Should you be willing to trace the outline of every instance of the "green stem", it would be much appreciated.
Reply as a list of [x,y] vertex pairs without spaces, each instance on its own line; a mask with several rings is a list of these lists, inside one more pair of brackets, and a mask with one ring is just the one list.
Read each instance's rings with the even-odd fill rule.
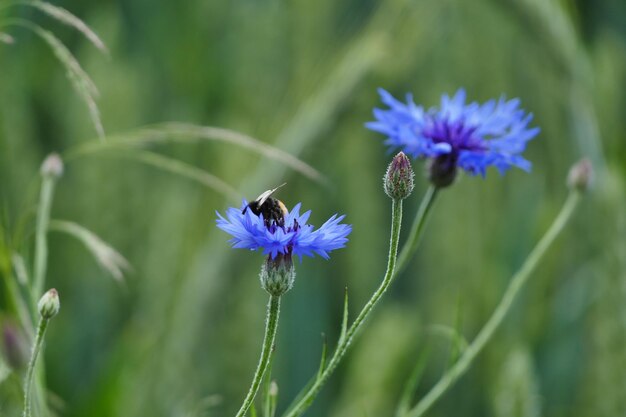
[[367,303],[363,308],[353,323],[347,331],[344,338],[340,338],[338,345],[329,361],[327,366],[308,389],[301,398],[292,408],[285,413],[285,417],[295,417],[300,415],[309,407],[324,384],[328,379],[340,362],[350,346],[354,337],[370,313],[389,286],[394,275],[401,224],[402,216],[402,200],[393,200],[392,207],[392,222],[389,253],[387,267],[383,281]]
[[569,220],[581,197],[579,192],[572,191],[551,226],[527,258],[521,267],[512,278],[500,302],[489,319],[473,341],[463,352],[459,359],[442,377],[433,387],[405,416],[410,417],[419,417],[424,415],[435,403],[456,381],[461,376],[468,370],[473,361],[482,350],[492,337],[503,321],[506,315],[510,310],[518,294],[541,259]]
[[429,214],[438,193],[438,188],[434,186],[430,186],[423,198],[414,221],[409,235],[398,257],[396,273],[400,273],[407,266],[408,262],[414,254],[416,250]]
[[47,265],[48,252],[47,237],[47,232],[56,179],[52,176],[44,175],[42,180],[42,184],[38,208],[36,228],[36,238],[34,260],[34,272],[32,292],[33,296],[35,296],[43,293],[43,290]]
[[33,379],[34,371],[36,367],[36,361],[42,346],[45,333],[49,320],[42,317],[39,322],[38,328],[26,374],[24,385],[24,402],[23,417],[31,417],[31,387]]
[[265,333],[261,355],[251,386],[245,398],[241,407],[235,417],[243,417],[250,407],[258,390],[266,370],[270,361],[271,356],[274,349],[274,343],[278,322],[280,306],[280,296],[271,295],[268,306]]

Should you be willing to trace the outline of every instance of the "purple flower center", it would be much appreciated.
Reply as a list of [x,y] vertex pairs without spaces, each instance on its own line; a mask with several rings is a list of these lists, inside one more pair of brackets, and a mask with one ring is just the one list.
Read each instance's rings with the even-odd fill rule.
[[463,150],[476,151],[484,151],[487,149],[482,139],[474,135],[478,127],[472,126],[467,126],[462,119],[451,122],[448,118],[437,118],[431,115],[420,133],[425,137],[430,138],[435,144],[445,143],[450,145],[452,149],[450,153],[458,154],[458,152]]

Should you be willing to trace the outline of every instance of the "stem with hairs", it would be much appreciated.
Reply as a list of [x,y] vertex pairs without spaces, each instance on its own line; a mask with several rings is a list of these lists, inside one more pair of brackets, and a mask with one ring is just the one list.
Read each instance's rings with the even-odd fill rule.
[[396,274],[402,272],[414,254],[417,248],[424,229],[424,226],[438,194],[438,188],[432,185],[431,184],[423,198],[415,218],[408,237],[398,257],[396,269]]
[[512,278],[501,300],[491,316],[474,340],[463,352],[460,358],[442,377],[422,399],[407,413],[404,417],[419,417],[424,415],[443,395],[470,367],[477,356],[491,339],[502,323],[524,285],[539,262],[567,223],[581,199],[581,192],[572,190],[561,210],[548,230],[526,259],[520,268]]
[[258,390],[271,358],[274,348],[274,343],[278,322],[280,306],[280,296],[270,295],[270,299],[268,303],[266,325],[261,356],[249,390],[245,398],[241,407],[235,417],[243,417],[250,407]]
[[47,233],[50,216],[50,213],[56,179],[52,176],[44,175],[42,179],[42,184],[37,214],[34,261],[34,272],[32,292],[33,296],[42,293],[44,285],[47,266],[48,251],[47,238]]
[[402,217],[402,200],[396,200],[394,199],[392,203],[392,222],[389,253],[387,266],[383,281],[363,308],[353,323],[346,332],[340,339],[336,348],[326,367],[319,375],[294,406],[283,415],[286,417],[295,417],[301,415],[312,403],[324,384],[328,379],[341,361],[351,344],[355,336],[375,306],[389,286],[394,275]]
[[36,366],[36,361],[41,349],[46,331],[49,321],[50,320],[41,316],[39,323],[27,370],[24,385],[24,402],[23,417],[31,417],[31,387]]

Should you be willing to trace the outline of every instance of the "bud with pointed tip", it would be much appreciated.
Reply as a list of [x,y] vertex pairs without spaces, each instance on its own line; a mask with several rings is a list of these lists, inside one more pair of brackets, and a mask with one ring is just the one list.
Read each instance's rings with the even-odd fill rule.
[[42,176],[47,177],[58,178],[62,176],[64,168],[63,162],[58,153],[53,153],[48,155],[42,164],[40,170]]
[[50,319],[56,315],[59,311],[60,307],[60,303],[57,290],[53,288],[47,291],[41,298],[38,303],[38,309],[40,314],[43,319]]
[[412,193],[414,186],[414,173],[409,159],[403,152],[399,152],[393,159],[388,168],[384,178],[384,190],[389,197],[395,200],[400,200],[405,199]]
[[569,172],[567,180],[568,187],[573,190],[576,190],[580,192],[585,192],[589,187],[593,179],[593,167],[591,162],[588,158],[584,158],[572,166]]

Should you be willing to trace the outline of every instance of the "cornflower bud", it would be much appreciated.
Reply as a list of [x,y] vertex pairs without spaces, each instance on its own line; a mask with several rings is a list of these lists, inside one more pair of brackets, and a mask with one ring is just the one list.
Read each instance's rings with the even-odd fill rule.
[[281,296],[292,288],[295,280],[295,269],[292,262],[291,255],[278,253],[273,259],[270,255],[262,266],[260,274],[260,280],[263,289],[271,295],[276,296]]
[[389,165],[386,173],[384,177],[384,189],[387,195],[394,200],[399,200],[406,199],[412,192],[414,188],[414,173],[409,159],[403,152],[399,152],[393,159]]
[[457,165],[458,156],[454,154],[443,154],[445,155],[440,155],[435,158],[429,160],[427,166],[427,176],[430,182],[437,188],[443,188],[452,184],[456,178],[458,170]]
[[59,311],[60,307],[60,303],[57,291],[54,288],[47,291],[41,298],[38,303],[38,310],[42,318],[48,320],[55,316]]
[[567,184],[570,189],[576,190],[580,192],[585,192],[589,187],[593,179],[593,167],[591,162],[588,158],[584,158],[572,166],[569,172],[567,180]]
[[47,156],[43,163],[42,163],[40,171],[42,176],[46,177],[59,178],[63,173],[64,167],[63,162],[60,156],[56,153],[52,153]]

